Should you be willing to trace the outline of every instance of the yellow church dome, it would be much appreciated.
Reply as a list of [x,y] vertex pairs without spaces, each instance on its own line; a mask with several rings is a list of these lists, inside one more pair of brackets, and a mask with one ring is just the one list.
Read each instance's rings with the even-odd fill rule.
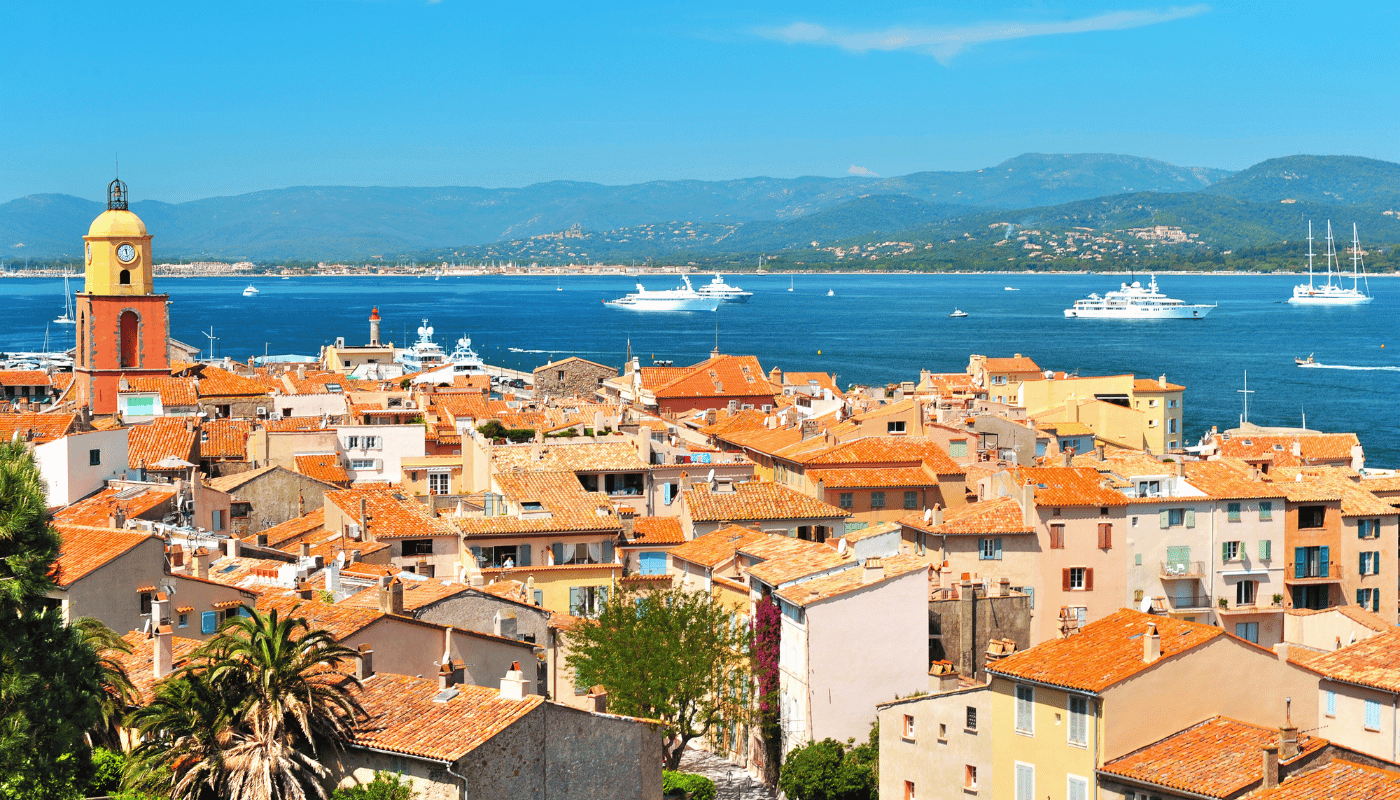
[[97,217],[90,226],[88,237],[142,237],[147,235],[146,227],[139,217],[129,210],[107,210]]

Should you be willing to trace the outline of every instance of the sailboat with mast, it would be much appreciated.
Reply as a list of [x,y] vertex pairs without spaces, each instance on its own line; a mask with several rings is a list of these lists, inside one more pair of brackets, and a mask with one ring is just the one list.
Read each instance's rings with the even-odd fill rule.
[[1286,302],[1301,305],[1359,305],[1372,303],[1368,283],[1364,292],[1360,287],[1364,276],[1364,263],[1360,257],[1359,240],[1355,223],[1353,227],[1352,270],[1353,285],[1349,288],[1342,285],[1343,274],[1336,270],[1334,279],[1335,246],[1329,219],[1327,226],[1326,240],[1327,244],[1326,258],[1327,280],[1325,284],[1315,285],[1314,277],[1311,221],[1309,224],[1309,279],[1308,283],[1295,286],[1292,297]]
[[70,289],[68,275],[64,274],[64,310],[62,315],[54,320],[54,324],[67,325],[76,325],[74,303],[74,299]]

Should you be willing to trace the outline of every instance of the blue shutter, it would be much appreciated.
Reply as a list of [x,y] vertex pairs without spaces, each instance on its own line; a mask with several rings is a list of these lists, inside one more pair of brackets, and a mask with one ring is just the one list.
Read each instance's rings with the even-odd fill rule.
[[569,590],[569,614],[573,616],[582,616],[582,601],[580,588],[572,586]]
[[1320,554],[1319,559],[1319,577],[1329,577],[1329,546],[1322,546],[1319,550]]
[[482,566],[482,548],[479,546],[470,546],[469,550],[472,556],[475,560],[478,567]]
[[210,634],[215,632],[217,628],[217,611],[201,612],[201,634]]
[[521,545],[517,548],[517,566],[531,566],[531,554],[532,548],[530,544],[526,543]]
[[995,558],[999,560],[1003,558],[1002,544],[1002,540],[999,536],[995,540]]
[[602,563],[607,564],[613,563],[615,558],[614,549],[614,543],[610,540],[606,540],[602,542],[601,551],[601,555]]
[[559,565],[563,564],[563,544],[558,542],[551,544],[553,555],[553,562],[555,565]]
[[640,574],[645,575],[664,575],[666,572],[667,560],[667,556],[665,552],[657,551],[643,552],[639,554],[639,560]]
[[1295,547],[1295,578],[1298,579],[1304,578],[1306,574],[1306,548],[1299,547]]
[[543,601],[544,599],[543,591],[538,589],[534,591],[534,604],[538,607],[543,607],[544,603]]
[[673,485],[669,483],[662,484],[663,494],[663,501],[665,505],[672,505],[672,491]]
[[1380,727],[1380,706],[1379,701],[1365,700],[1365,727],[1378,730]]
[[1336,693],[1333,691],[1327,691],[1325,696],[1326,698],[1326,714],[1329,716],[1335,716],[1336,710]]

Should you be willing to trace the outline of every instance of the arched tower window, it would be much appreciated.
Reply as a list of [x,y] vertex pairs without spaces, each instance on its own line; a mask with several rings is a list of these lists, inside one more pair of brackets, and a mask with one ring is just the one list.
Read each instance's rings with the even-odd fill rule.
[[78,335],[76,357],[78,366],[86,366],[86,345],[87,337],[86,324],[87,320],[85,314],[81,313],[79,315],[77,326]]
[[119,283],[122,285],[130,285],[131,281],[131,275],[130,270],[124,269],[119,272]]
[[120,336],[120,365],[124,368],[138,367],[138,338],[139,318],[134,311],[128,310],[121,313],[119,326]]

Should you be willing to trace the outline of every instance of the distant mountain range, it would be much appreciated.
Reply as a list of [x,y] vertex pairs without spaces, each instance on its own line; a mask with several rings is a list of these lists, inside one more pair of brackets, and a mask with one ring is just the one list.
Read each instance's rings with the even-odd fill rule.
[[[1003,223],[1052,229],[1083,227],[1110,230],[1165,224],[1194,233],[1192,247],[1262,246],[1300,237],[1306,218],[1362,221],[1367,242],[1400,242],[1400,164],[1343,156],[1298,156],[1268,160],[1238,173],[1127,156],[1026,154],[985,169],[963,172],[927,172],[889,178],[754,178],[726,181],[662,181],[626,186],[554,181],[516,189],[457,188],[299,187],[171,204],[147,200],[131,205],[156,236],[154,247],[160,260],[308,260],[525,258],[555,262],[683,257],[744,262],[761,254],[821,260],[824,253],[890,237],[917,246],[900,257],[947,256],[945,245],[981,241],[992,247],[988,231]],[[79,256],[82,235],[103,206],[71,195],[34,195],[0,204],[0,258],[12,263]]]

